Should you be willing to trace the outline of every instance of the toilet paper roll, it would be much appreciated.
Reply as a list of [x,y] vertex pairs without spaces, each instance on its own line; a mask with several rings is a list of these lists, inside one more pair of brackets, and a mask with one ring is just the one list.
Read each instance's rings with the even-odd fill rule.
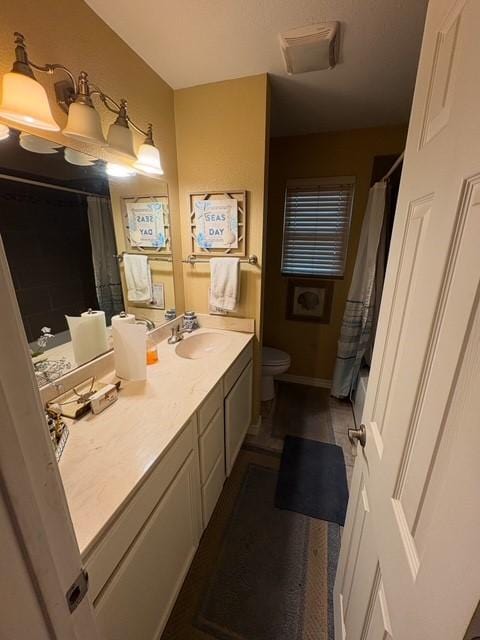
[[134,314],[121,314],[117,315],[113,315],[111,323],[113,327],[120,324],[134,324],[135,322],[135,318]]
[[80,317],[74,316],[65,316],[69,327],[76,364],[80,365],[91,360],[109,349],[108,344],[105,312],[98,310],[91,310],[82,313]]
[[128,380],[145,380],[147,368],[146,363],[146,343],[147,335],[145,326],[126,322],[112,324],[112,332],[116,375],[120,378]]

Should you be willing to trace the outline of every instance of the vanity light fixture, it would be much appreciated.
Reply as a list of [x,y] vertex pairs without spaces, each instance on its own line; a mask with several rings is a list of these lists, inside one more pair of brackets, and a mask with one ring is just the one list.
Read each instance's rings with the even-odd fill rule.
[[67,125],[63,132],[65,136],[84,142],[98,144],[102,146],[106,146],[106,141],[103,134],[100,117],[93,105],[90,93],[90,88],[87,73],[82,71],[79,76],[78,83],[78,87],[75,96],[69,106]]
[[56,154],[60,148],[61,149],[62,145],[40,137],[25,132],[21,132],[19,138],[19,146],[30,152],[41,154]]
[[52,74],[56,68],[60,68],[60,65],[47,65],[41,67],[32,63],[28,58],[23,35],[15,31],[15,59],[11,71],[3,75],[2,88],[2,102],[0,106],[0,116],[11,121],[48,131],[59,131],[60,127],[53,118],[45,89],[35,78],[31,67]]
[[107,138],[108,147],[119,155],[126,158],[127,160],[136,161],[136,158],[133,143],[133,135],[129,125],[127,110],[127,102],[123,98],[120,102],[118,114],[116,120],[110,125]]
[[88,155],[71,148],[65,147],[64,154],[65,160],[71,164],[78,166],[91,166],[95,163],[96,159]]
[[[122,158],[128,158],[135,161],[132,168],[151,175],[163,175],[163,170],[160,161],[160,155],[158,149],[154,146],[153,139],[153,131],[152,124],[149,123],[145,131],[135,124],[128,114],[126,100],[121,100],[119,104],[110,96],[102,91],[94,85],[90,85],[91,95],[97,95],[103,103],[105,107],[117,115],[117,119],[110,128],[109,133],[109,140],[113,142],[112,150],[118,154]],[[133,151],[133,137],[130,127],[146,138],[139,149],[138,160],[134,153],[130,156],[130,151]],[[130,135],[132,139],[130,144]]]
[[[143,172],[153,175],[163,175],[160,159],[160,154],[153,142],[152,124],[149,124],[146,131],[136,125],[127,113],[127,104],[125,100],[118,102],[89,81],[87,73],[82,70],[77,81],[73,73],[66,67],[60,64],[37,65],[28,59],[24,37],[21,33],[15,32],[15,60],[12,71],[3,76],[3,94],[0,106],[0,117],[14,122],[49,131],[59,131],[60,129],[51,112],[47,94],[43,87],[34,77],[32,68],[51,75],[59,69],[69,78],[55,83],[55,91],[58,104],[68,115],[67,124],[62,133],[66,136],[84,142],[109,147],[109,151],[119,156],[119,162],[125,161],[134,162],[134,167]],[[110,127],[106,141],[103,134],[100,117],[92,101],[92,96],[97,96],[106,108],[117,115],[115,122]],[[134,151],[132,128],[145,138],[139,149],[138,159]]]
[[10,132],[9,128],[7,125],[3,124],[0,123],[0,141],[2,141],[8,139]]
[[146,173],[156,175],[163,175],[163,170],[161,164],[159,151],[155,146],[153,140],[153,135],[152,124],[149,124],[147,130],[146,138],[141,146],[140,146],[138,154],[138,160],[134,163],[134,167]]
[[134,170],[127,166],[108,162],[105,170],[110,177],[114,177],[123,178],[132,176],[136,174]]

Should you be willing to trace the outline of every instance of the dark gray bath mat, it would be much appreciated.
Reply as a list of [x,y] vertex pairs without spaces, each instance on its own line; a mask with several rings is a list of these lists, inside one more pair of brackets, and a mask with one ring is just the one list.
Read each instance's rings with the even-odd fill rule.
[[348,499],[348,491],[344,458],[341,447],[334,445],[292,436],[286,436],[282,456],[276,493],[275,504],[279,509],[290,510],[323,520],[344,525]]

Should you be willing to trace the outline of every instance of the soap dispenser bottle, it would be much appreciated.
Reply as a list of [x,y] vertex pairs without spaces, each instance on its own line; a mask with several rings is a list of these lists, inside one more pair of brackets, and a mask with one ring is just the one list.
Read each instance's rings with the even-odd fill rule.
[[158,349],[157,344],[150,335],[147,335],[146,346],[146,360],[147,364],[155,364],[158,360]]

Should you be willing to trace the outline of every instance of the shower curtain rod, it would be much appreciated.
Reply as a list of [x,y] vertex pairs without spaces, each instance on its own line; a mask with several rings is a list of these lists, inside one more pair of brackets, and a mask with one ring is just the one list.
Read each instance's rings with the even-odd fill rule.
[[385,182],[391,176],[402,161],[404,157],[404,152],[402,152],[396,160],[390,169],[385,175],[382,179],[381,182]]

